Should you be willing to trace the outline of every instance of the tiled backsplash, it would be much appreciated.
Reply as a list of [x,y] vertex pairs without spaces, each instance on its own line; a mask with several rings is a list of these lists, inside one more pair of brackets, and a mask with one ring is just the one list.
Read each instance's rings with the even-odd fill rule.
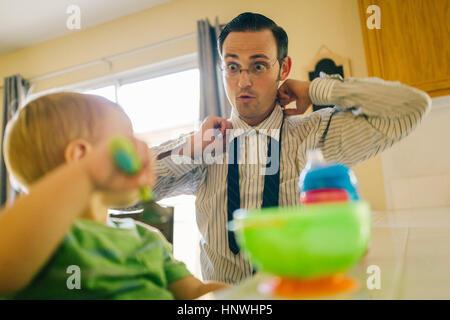
[[382,159],[387,205],[388,209],[402,209],[450,206],[450,96],[433,98],[432,109],[419,126],[410,136],[401,141],[382,154]]

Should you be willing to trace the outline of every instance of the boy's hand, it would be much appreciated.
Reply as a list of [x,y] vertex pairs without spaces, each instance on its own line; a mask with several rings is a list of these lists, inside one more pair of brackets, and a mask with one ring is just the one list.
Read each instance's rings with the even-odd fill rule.
[[85,158],[81,160],[83,166],[88,174],[95,189],[104,190],[123,190],[123,191],[136,189],[144,185],[153,186],[154,182],[152,159],[150,149],[146,143],[132,136],[126,136],[133,144],[142,163],[142,168],[140,172],[134,175],[125,174],[116,164],[110,152],[109,144],[110,139],[102,142],[95,146],[91,152],[89,152]]
[[175,299],[180,300],[186,300],[195,299],[200,297],[210,292],[225,289],[230,287],[229,285],[224,283],[213,281],[203,282],[195,277],[191,275],[180,279],[175,281],[168,284],[168,288],[174,295]]

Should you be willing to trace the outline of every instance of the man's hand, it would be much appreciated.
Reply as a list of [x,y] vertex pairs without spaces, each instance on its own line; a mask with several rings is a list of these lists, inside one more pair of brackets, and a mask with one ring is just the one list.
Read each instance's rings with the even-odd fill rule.
[[[278,90],[277,96],[278,100],[283,109],[284,115],[299,115],[304,113],[309,107],[312,103],[309,96],[309,90],[310,82],[288,79],[282,84]],[[296,109],[286,109],[285,106],[294,101],[296,101]]]
[[226,119],[212,116],[208,116],[203,122],[199,131],[188,139],[188,143],[182,149],[182,155],[189,155],[193,159],[198,156],[202,154],[206,147],[211,144],[215,145],[214,150],[222,150],[226,144],[227,131],[233,128],[231,122]]

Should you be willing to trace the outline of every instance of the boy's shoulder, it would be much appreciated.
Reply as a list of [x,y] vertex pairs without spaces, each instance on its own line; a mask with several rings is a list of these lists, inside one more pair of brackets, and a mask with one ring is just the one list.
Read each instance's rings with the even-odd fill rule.
[[122,237],[126,235],[132,235],[140,237],[151,238],[158,240],[164,237],[162,233],[158,229],[130,218],[131,219],[123,219],[119,222],[112,222],[110,221],[106,224],[99,222],[83,219],[77,219],[74,223],[72,230],[74,232],[85,232],[93,234],[101,235],[105,235]]
[[98,252],[97,256],[107,254],[108,256],[121,257],[126,260],[129,259],[133,260],[137,252],[146,256],[155,258],[156,256],[164,260],[173,252],[173,247],[164,237],[160,231],[152,227],[131,219],[124,224],[122,223],[117,226],[104,224],[99,222],[81,219],[77,219],[74,224],[73,227],[64,240],[61,247],[62,252],[71,252],[76,251],[93,253]]
[[164,236],[160,230],[150,225],[134,220],[135,227],[137,232],[142,236],[154,237],[155,239],[160,240],[166,240]]

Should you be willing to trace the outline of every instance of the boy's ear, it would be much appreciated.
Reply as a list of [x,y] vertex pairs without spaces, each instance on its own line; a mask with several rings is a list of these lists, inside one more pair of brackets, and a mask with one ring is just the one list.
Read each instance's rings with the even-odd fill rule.
[[64,154],[65,161],[71,163],[69,162],[77,161],[83,158],[90,151],[92,147],[90,143],[87,141],[83,139],[77,139],[73,140],[66,146]]

